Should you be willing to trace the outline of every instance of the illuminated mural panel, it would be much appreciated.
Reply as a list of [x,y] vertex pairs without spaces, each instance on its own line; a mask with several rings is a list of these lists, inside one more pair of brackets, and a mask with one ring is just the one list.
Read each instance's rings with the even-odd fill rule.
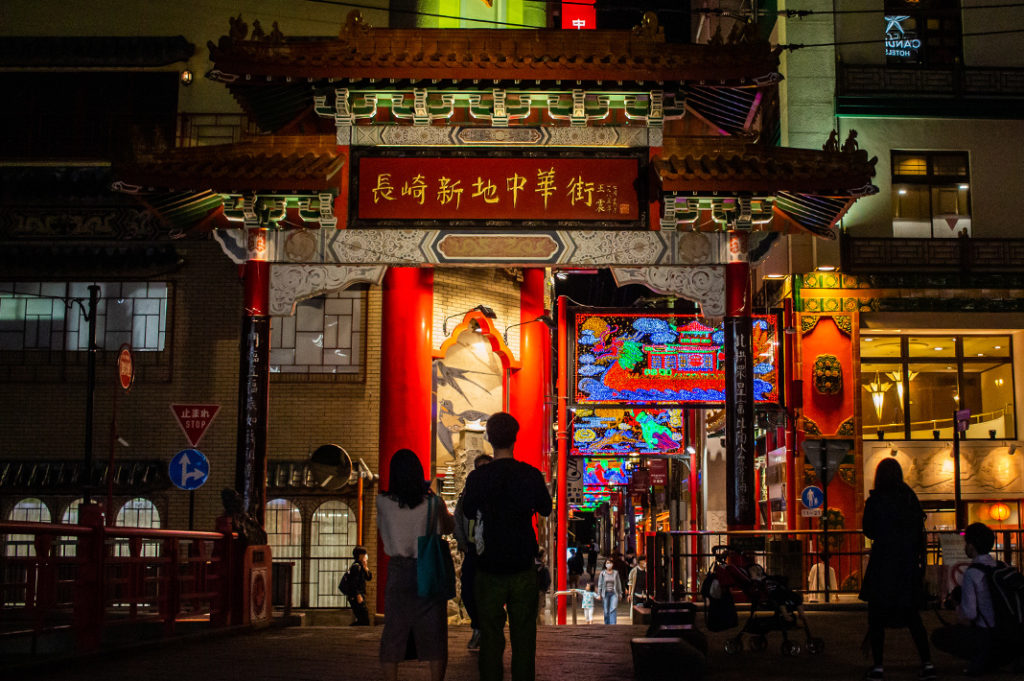
[[[709,326],[696,316],[644,313],[609,312],[605,313],[578,313],[575,318],[576,355],[574,365],[574,400],[576,404],[667,404],[722,405],[725,401],[725,374],[724,325]],[[756,403],[779,403],[778,334],[776,317],[756,315],[753,319],[752,350],[754,365],[754,398]]]
[[584,456],[663,455],[679,453],[683,440],[682,409],[606,408],[577,408],[573,417],[571,454]]
[[625,486],[630,483],[632,476],[632,471],[627,467],[625,459],[603,459],[595,458],[586,461],[583,483],[587,493],[598,493],[599,489],[613,487]]

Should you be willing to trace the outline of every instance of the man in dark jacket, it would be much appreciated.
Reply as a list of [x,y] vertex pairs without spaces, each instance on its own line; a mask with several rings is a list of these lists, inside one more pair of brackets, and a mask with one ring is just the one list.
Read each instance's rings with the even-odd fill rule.
[[372,580],[372,573],[367,569],[368,555],[366,548],[357,545],[352,552],[354,561],[348,572],[350,585],[347,596],[354,616],[351,626],[369,626],[369,616],[366,598],[367,582]]
[[504,625],[507,613],[512,650],[511,669],[512,681],[533,681],[535,677],[536,625],[538,606],[538,586],[534,558],[539,550],[533,523],[533,514],[550,515],[552,502],[542,474],[535,467],[512,458],[519,425],[513,416],[502,411],[489,417],[486,425],[487,437],[494,450],[493,462],[469,474],[464,491],[463,506],[466,517],[474,517],[480,511],[483,528],[483,549],[478,551],[476,586],[477,609],[481,632],[479,662],[480,681],[501,681],[503,677]]

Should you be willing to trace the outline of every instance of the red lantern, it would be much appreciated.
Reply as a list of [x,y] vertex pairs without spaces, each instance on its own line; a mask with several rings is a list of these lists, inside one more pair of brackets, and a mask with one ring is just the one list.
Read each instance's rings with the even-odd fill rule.
[[1009,518],[1011,511],[1008,505],[1002,502],[992,503],[989,509],[989,513],[991,518],[1001,523]]

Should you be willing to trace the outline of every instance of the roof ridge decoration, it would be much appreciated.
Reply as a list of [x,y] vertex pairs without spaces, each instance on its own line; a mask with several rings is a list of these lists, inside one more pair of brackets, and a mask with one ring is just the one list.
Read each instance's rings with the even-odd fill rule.
[[285,38],[275,23],[273,33],[266,35],[254,20],[252,34],[241,16],[231,18],[229,34],[208,45],[215,68],[207,75],[213,79],[252,87],[273,81],[329,80],[434,81],[585,81],[698,82],[709,85],[758,85],[777,80],[779,52],[768,42],[760,39],[748,26],[736,28],[724,39],[719,34],[711,44],[668,43],[654,13],[648,12],[639,26],[632,29],[600,29],[588,31],[568,31],[557,29],[493,29],[375,28],[366,23],[357,9],[351,11],[336,38]]

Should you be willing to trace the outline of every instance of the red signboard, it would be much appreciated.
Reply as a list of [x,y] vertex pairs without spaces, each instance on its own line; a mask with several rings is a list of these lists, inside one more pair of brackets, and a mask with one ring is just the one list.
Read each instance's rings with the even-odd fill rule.
[[639,184],[640,163],[638,158],[562,158],[368,157],[358,159],[358,219],[396,221],[437,220],[462,221],[540,221],[635,222],[641,219]]
[[169,406],[192,447],[196,447],[219,410],[220,405],[200,404],[173,404]]
[[561,2],[561,29],[596,29],[596,13],[595,0],[574,0],[571,2]]
[[131,389],[134,379],[134,367],[130,344],[123,344],[120,349],[118,357],[118,365],[119,385],[126,391]]
[[668,467],[667,460],[663,459],[652,459],[647,462],[647,467],[650,472],[650,484],[653,486],[663,486],[668,484]]

